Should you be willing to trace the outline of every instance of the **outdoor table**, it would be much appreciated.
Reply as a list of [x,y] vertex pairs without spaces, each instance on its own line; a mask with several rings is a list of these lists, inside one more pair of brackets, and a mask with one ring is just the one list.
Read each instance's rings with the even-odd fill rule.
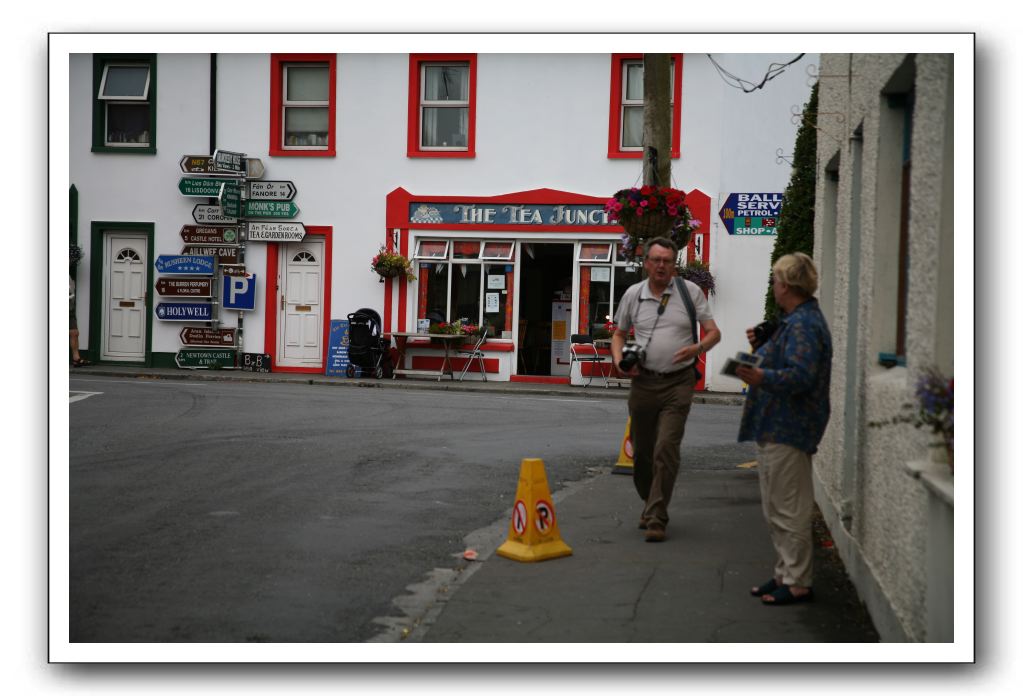
[[[444,334],[427,334],[416,332],[390,332],[390,336],[394,339],[397,352],[396,369],[393,370],[392,379],[400,375],[425,376],[436,376],[438,381],[445,375],[450,375],[454,379],[450,358],[452,344],[456,348],[466,341],[466,335]],[[440,370],[405,369],[405,355],[408,339],[412,337],[437,339],[443,342],[444,356]]]

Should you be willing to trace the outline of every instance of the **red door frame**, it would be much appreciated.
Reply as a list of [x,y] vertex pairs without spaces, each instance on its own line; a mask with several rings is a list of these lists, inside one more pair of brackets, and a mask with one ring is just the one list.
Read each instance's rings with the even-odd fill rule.
[[321,374],[326,369],[331,311],[333,240],[333,231],[331,226],[306,226],[306,236],[322,236],[324,241],[323,264],[323,293],[321,318],[323,325],[323,332],[321,344],[321,356],[322,364],[321,368],[281,367],[277,365],[277,349],[278,321],[277,300],[279,295],[277,283],[279,260],[280,243],[267,243],[266,275],[264,331],[264,351],[272,356],[273,372]]

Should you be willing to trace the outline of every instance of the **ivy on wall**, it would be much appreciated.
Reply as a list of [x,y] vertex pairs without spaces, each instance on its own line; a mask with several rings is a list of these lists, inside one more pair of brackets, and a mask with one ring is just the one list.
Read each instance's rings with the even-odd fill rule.
[[[791,177],[784,194],[784,204],[779,217],[777,235],[770,262],[772,267],[781,256],[796,252],[802,252],[813,256],[816,179],[816,167],[817,133],[816,128],[818,101],[818,87],[816,83],[803,110],[802,122],[797,134],[793,158],[793,168]],[[773,320],[777,319],[778,309],[771,289],[769,269],[768,285],[765,301],[764,319]]]

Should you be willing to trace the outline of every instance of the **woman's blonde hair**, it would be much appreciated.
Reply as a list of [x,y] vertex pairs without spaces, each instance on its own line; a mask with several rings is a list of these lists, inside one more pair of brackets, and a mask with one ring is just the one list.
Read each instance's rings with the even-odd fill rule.
[[780,257],[772,267],[775,280],[783,283],[795,289],[808,297],[812,297],[818,288],[818,274],[811,257],[800,251]]

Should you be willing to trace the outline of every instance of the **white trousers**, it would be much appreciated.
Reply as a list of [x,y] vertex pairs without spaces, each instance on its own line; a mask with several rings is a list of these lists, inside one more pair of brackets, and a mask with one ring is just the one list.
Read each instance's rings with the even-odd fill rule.
[[780,577],[785,584],[806,587],[812,586],[812,516],[814,504],[811,459],[808,453],[788,445],[771,443],[757,443],[757,458],[763,511],[777,555],[774,577]]

